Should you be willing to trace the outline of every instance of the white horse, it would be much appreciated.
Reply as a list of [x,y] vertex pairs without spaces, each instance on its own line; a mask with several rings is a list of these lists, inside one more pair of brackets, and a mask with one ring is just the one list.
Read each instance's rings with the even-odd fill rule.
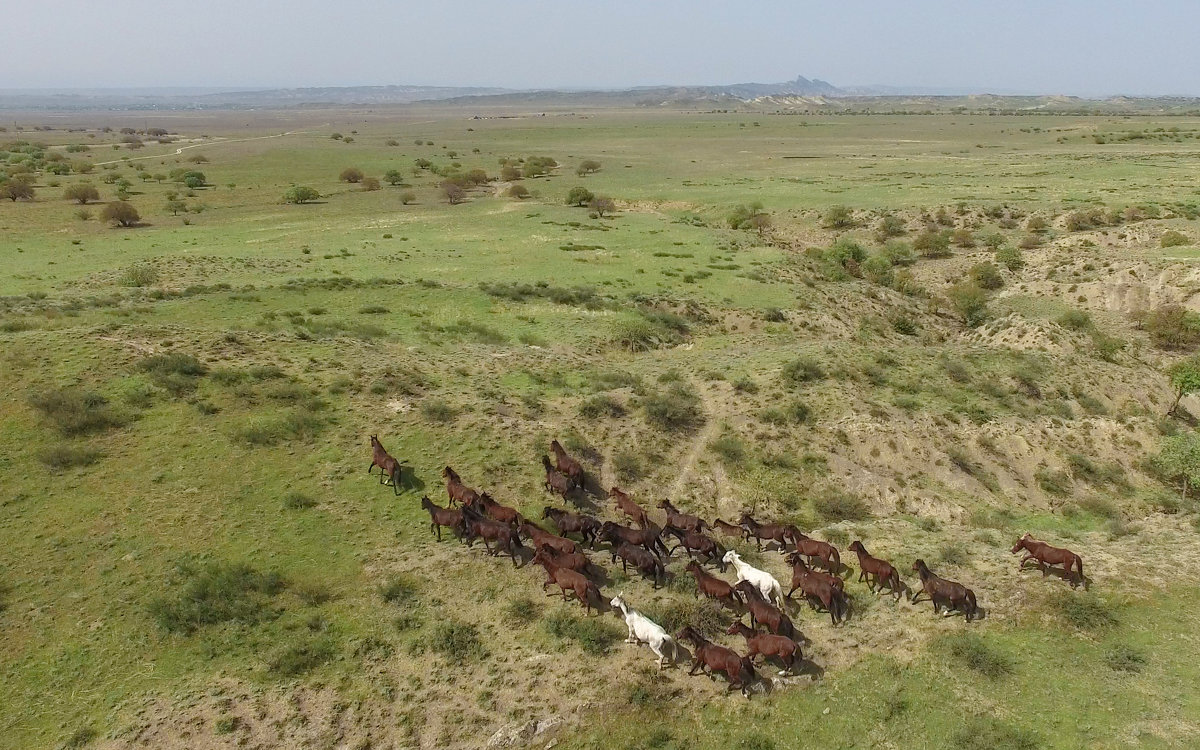
[[740,556],[735,551],[731,550],[724,555],[723,562],[732,564],[736,570],[738,582],[748,581],[760,591],[766,601],[775,603],[782,609],[784,605],[782,587],[778,580],[768,572],[758,569],[741,560]]
[[627,643],[647,643],[652,651],[659,657],[658,668],[661,672],[669,650],[671,662],[677,660],[677,644],[663,628],[635,610],[629,608],[624,600],[618,595],[611,600],[610,604],[614,607],[619,608],[625,619],[628,630]]

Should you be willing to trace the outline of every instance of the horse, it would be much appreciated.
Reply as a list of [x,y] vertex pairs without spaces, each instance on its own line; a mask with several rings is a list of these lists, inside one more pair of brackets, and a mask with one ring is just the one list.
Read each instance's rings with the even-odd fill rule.
[[551,584],[557,585],[562,593],[563,601],[567,600],[567,592],[571,590],[585,607],[585,612],[589,614],[594,600],[598,613],[600,609],[601,599],[598,587],[582,574],[577,571],[556,564],[545,547],[535,553],[533,561],[543,566],[547,573],[547,579],[543,584],[543,591]]
[[1027,553],[1020,563],[1022,569],[1029,560],[1035,560],[1042,572],[1044,579],[1048,573],[1048,565],[1061,564],[1073,588],[1080,582],[1086,582],[1083,570],[1083,565],[1081,557],[1068,549],[1055,547],[1047,543],[1034,539],[1029,533],[1025,533],[1021,538],[1017,540],[1011,550],[1014,555],[1023,548]]
[[940,606],[945,608],[944,616],[950,616],[955,609],[962,609],[968,623],[978,615],[978,609],[975,595],[971,590],[959,583],[942,578],[931,572],[924,560],[918,559],[914,562],[913,570],[917,572],[923,588],[911,598],[912,603],[917,603],[921,594],[928,595],[937,614]]
[[676,643],[664,629],[645,616],[629,607],[619,594],[610,601],[610,606],[620,610],[626,622],[628,630],[628,636],[625,642],[634,644],[647,643],[658,658],[658,671],[662,670],[664,663],[668,658],[667,653],[670,653],[670,663],[674,663],[678,656],[678,648]]
[[[518,531],[509,525],[464,512],[463,521],[466,532],[468,546],[472,545],[475,538],[482,538],[489,555],[495,556],[502,550],[508,551],[515,568],[518,564],[518,551],[523,548]],[[497,547],[493,550],[489,544],[489,540],[495,542]]]
[[443,470],[442,475],[446,482],[446,489],[452,506],[456,502],[462,505],[472,504],[478,500],[478,492],[462,483],[458,475],[450,466],[446,466]]
[[877,589],[881,591],[885,582],[895,595],[897,602],[904,593],[904,586],[900,579],[897,569],[888,562],[870,555],[861,541],[856,540],[848,548],[857,554],[860,570],[859,582],[866,581],[872,593],[877,593]]
[[840,554],[835,546],[827,542],[813,539],[793,527],[789,529],[788,536],[799,553],[809,557],[810,563],[813,558],[822,559],[827,569],[836,574],[841,569]]
[[727,536],[734,537],[739,537],[748,541],[749,535],[747,531],[743,527],[730,523],[718,518],[714,520],[714,526],[716,530]]
[[608,491],[608,496],[614,500],[616,508],[642,527],[645,528],[649,522],[649,518],[647,512],[632,500],[629,495],[618,488],[614,486]]
[[848,600],[844,592],[833,585],[829,580],[827,575],[809,569],[800,555],[795,552],[789,560],[794,562],[790,589],[787,595],[788,599],[799,588],[812,605],[815,600],[825,607],[830,616],[832,624],[836,626],[838,622],[845,620],[848,608]]
[[761,634],[752,628],[739,621],[734,621],[725,632],[729,635],[740,635],[744,637],[748,649],[747,658],[753,663],[756,656],[763,656],[766,660],[773,657],[779,660],[785,668],[777,673],[781,676],[794,671],[797,662],[803,660],[803,655],[799,644],[790,637],[774,634]]
[[752,628],[761,623],[772,633],[794,639],[796,635],[795,628],[789,617],[781,610],[765,600],[757,588],[748,581],[741,581],[733,587],[741,593],[746,603],[751,619]]
[[431,533],[436,532],[438,542],[442,541],[440,531],[443,526],[450,528],[458,535],[461,541],[464,534],[466,533],[462,511],[438,506],[431,501],[428,496],[423,496],[421,500],[421,507],[429,512],[431,521],[430,525]]
[[598,568],[591,562],[587,556],[579,552],[569,553],[561,553],[546,545],[536,546],[535,551],[543,549],[556,565],[576,571],[585,575],[599,572]]
[[523,520],[517,527],[520,532],[530,539],[534,547],[546,546],[561,554],[573,554],[578,552],[578,547],[574,541],[550,533],[544,530],[530,522]]
[[663,528],[663,533],[673,535],[679,542],[675,549],[668,549],[668,558],[680,548],[684,548],[688,555],[689,559],[694,559],[693,553],[705,558],[710,562],[717,564],[721,572],[725,572],[725,564],[722,558],[725,552],[723,547],[705,535],[696,531],[686,531],[669,524]]
[[665,578],[665,569],[658,556],[647,551],[641,547],[626,543],[622,543],[612,551],[612,560],[614,564],[618,556],[621,560],[623,572],[628,572],[627,564],[632,564],[643,574],[651,577],[653,581],[653,588],[658,589],[660,576]]
[[669,499],[664,499],[656,506],[665,510],[667,526],[672,526],[687,531],[699,532],[707,528],[711,531],[711,527],[702,519],[697,516],[683,513],[673,506]]
[[748,513],[743,513],[739,519],[739,524],[745,532],[747,541],[751,537],[755,538],[758,549],[762,550],[762,540],[775,541],[782,550],[786,545],[787,540],[792,532],[800,533],[794,526],[787,524],[760,524]]
[[636,529],[619,525],[611,521],[607,521],[602,524],[599,536],[601,540],[609,542],[612,548],[623,542],[643,547],[650,553],[656,554],[661,550],[666,556],[667,550],[660,537],[660,530],[651,523],[648,528]]
[[556,469],[551,463],[548,456],[543,455],[541,460],[545,471],[544,487],[546,491],[557,494],[565,499],[574,488],[569,477]]
[[735,551],[729,550],[722,558],[724,562],[732,564],[736,570],[738,582],[746,580],[753,584],[762,594],[764,599],[773,603],[778,603],[782,608],[784,599],[781,584],[769,573],[754,567],[743,561]]
[[697,588],[696,599],[701,593],[707,598],[716,599],[723,602],[733,610],[740,601],[734,587],[727,582],[708,573],[695,561],[691,561],[685,566],[685,570],[691,573],[695,579]]
[[551,519],[561,534],[572,533],[579,533],[584,541],[594,548],[598,539],[601,523],[598,519],[586,514],[577,514],[550,506],[545,506],[542,515],[543,519]]
[[486,515],[499,522],[509,524],[519,524],[526,521],[516,509],[498,503],[486,492],[482,492],[474,503],[470,504],[473,509],[481,510]]
[[380,484],[389,484],[393,487],[395,496],[400,494],[399,486],[402,470],[400,462],[388,453],[381,444],[376,435],[370,435],[370,442],[372,449],[372,460],[368,470],[369,475],[377,465],[381,470],[380,479]]
[[840,592],[844,592],[844,580],[837,576],[811,567],[806,563],[802,554],[798,552],[791,552],[785,558],[786,562],[794,568],[798,567],[804,571],[809,572],[815,579],[827,581],[834,589]]
[[731,649],[716,644],[706,639],[690,625],[680,630],[674,637],[677,641],[690,641],[693,646],[693,660],[688,675],[695,675],[697,670],[702,667],[714,673],[719,672],[724,674],[729,683],[729,689],[739,688],[744,696],[749,698],[748,690],[751,684],[759,679],[750,659],[741,656]]
[[584,486],[585,476],[582,466],[574,459],[567,454],[561,445],[557,440],[552,440],[550,447],[555,456],[556,466],[557,470],[568,477],[572,481],[573,488],[581,488]]

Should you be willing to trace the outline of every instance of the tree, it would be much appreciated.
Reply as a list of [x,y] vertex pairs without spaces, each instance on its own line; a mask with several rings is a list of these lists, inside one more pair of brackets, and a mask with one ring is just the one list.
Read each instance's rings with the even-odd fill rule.
[[362,191],[375,191],[380,189],[380,181],[376,178],[370,177],[366,177],[362,180],[361,187]]
[[1159,454],[1152,459],[1154,466],[1161,472],[1165,479],[1181,481],[1181,497],[1186,501],[1188,486],[1200,483],[1200,436],[1195,432],[1185,432],[1165,438]]
[[772,223],[770,216],[764,213],[758,213],[750,217],[747,223],[748,227],[756,231],[760,237],[766,236],[771,231]]
[[0,198],[6,198],[14,202],[19,199],[24,200],[33,200],[34,196],[34,188],[27,182],[21,179],[11,179],[10,181],[0,186]]
[[740,205],[733,210],[727,218],[727,221],[731,229],[741,229],[750,227],[750,219],[755,216],[763,213],[763,206],[761,202],[755,201],[748,205]]
[[1200,354],[1196,354],[1172,365],[1168,370],[1168,374],[1171,384],[1175,391],[1175,398],[1167,414],[1169,416],[1174,414],[1181,400],[1185,396],[1200,390]]
[[985,292],[972,282],[960,282],[950,288],[947,293],[948,297],[965,324],[969,327],[976,327],[987,319],[987,297]]
[[922,256],[928,258],[936,258],[949,256],[950,236],[946,233],[929,227],[913,240],[913,249]]
[[295,185],[286,190],[284,196],[284,201],[293,204],[303,204],[308,202],[317,200],[320,196],[318,191],[312,187]]
[[98,201],[100,198],[98,190],[89,183],[78,183],[67,187],[64,191],[64,198],[70,200],[74,201],[81,205],[85,205],[90,201]]
[[511,185],[506,192],[506,196],[519,199],[524,199],[530,197],[530,190],[523,185]]
[[983,262],[972,267],[969,271],[969,276],[974,283],[981,288],[987,290],[993,290],[1001,288],[1004,282],[998,268],[993,264],[989,262]]
[[580,163],[575,173],[580,177],[594,173],[600,170],[601,166],[600,162],[593,160],[585,160]]
[[964,248],[970,248],[975,246],[975,239],[971,230],[964,228],[960,228],[953,231],[952,236],[952,240],[957,247]]
[[602,196],[596,196],[589,202],[588,206],[598,217],[602,218],[607,214],[614,213],[616,209],[614,201],[610,198]]
[[839,229],[846,229],[854,227],[856,224],[851,209],[843,205],[836,205],[828,208],[824,216],[824,224],[826,228]]
[[581,186],[576,186],[569,191],[566,202],[569,205],[582,207],[592,201],[595,197],[593,193],[586,188]]
[[364,177],[363,173],[360,169],[352,167],[343,169],[339,176],[339,179],[344,182],[351,183],[360,183]]
[[519,180],[523,177],[521,171],[518,167],[510,165],[506,165],[501,168],[500,175],[500,180],[508,182]]
[[466,197],[466,191],[459,185],[452,181],[444,181],[440,186],[442,194],[451,205],[456,205],[465,201]]
[[126,202],[118,201],[119,202],[107,203],[101,213],[101,219],[105,221],[121,227],[132,227],[137,225],[140,220],[140,215],[134,206]]
[[186,202],[176,199],[171,199],[167,201],[165,206],[166,210],[171,211],[173,215],[178,215],[181,211],[186,213],[187,207]]
[[393,169],[386,172],[383,179],[391,186],[397,186],[403,184],[404,180],[404,177],[397,169]]
[[1168,303],[1160,306],[1144,317],[1142,324],[1157,347],[1163,349],[1178,349],[1193,346],[1200,338],[1200,322],[1195,314],[1190,312],[1180,305]]

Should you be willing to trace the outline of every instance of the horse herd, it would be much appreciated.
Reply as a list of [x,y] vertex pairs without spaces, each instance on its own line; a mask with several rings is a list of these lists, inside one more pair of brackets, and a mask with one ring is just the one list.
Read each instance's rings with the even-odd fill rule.
[[[850,610],[840,553],[833,544],[809,537],[792,524],[760,522],[744,512],[735,524],[718,518],[711,523],[680,510],[665,498],[656,506],[665,512],[665,525],[659,526],[627,493],[614,486],[607,493],[615,509],[637,525],[630,526],[546,505],[540,519],[552,523],[557,533],[546,530],[517,511],[466,485],[449,465],[442,472],[449,501],[445,508],[424,496],[420,506],[429,513],[431,531],[440,543],[444,527],[469,547],[480,539],[489,555],[507,554],[518,567],[532,550],[531,561],[545,569],[544,590],[555,585],[566,602],[572,594],[590,616],[592,608],[601,613],[605,599],[596,582],[604,573],[580,548],[581,544],[598,551],[605,542],[613,565],[619,559],[626,574],[631,567],[650,580],[655,588],[666,583],[668,562],[682,548],[690,559],[683,569],[695,579],[696,594],[718,601],[738,617],[725,633],[744,637],[748,653],[743,656],[706,638],[698,627],[688,624],[672,636],[618,595],[606,602],[626,620],[629,643],[646,643],[658,658],[658,669],[677,660],[679,640],[692,645],[691,676],[702,670],[711,676],[720,673],[745,695],[759,678],[754,666],[757,657],[779,664],[782,674],[793,673],[803,660],[801,645],[808,641],[793,625],[785,605],[798,590],[813,609],[827,611],[834,626],[847,620]],[[884,593],[918,603],[924,595],[938,614],[962,613],[968,623],[980,615],[974,591],[959,583],[936,575],[921,558],[911,566],[921,582],[915,593],[903,580],[895,565],[871,555],[862,541],[855,541],[847,548],[857,554],[859,578],[873,594]],[[1017,541],[1010,552],[1026,551],[1019,568],[1034,560],[1045,577],[1056,564],[1073,587],[1086,581],[1079,555],[1034,539],[1027,533]],[[545,489],[566,499],[586,482],[583,468],[555,439],[550,446],[555,460],[542,456]],[[772,574],[751,565],[709,533],[756,544],[759,551],[773,543],[792,569],[788,591]],[[389,455],[375,436],[371,436],[373,459],[368,471],[379,465],[382,482],[396,486],[401,464]],[[732,565],[737,580],[732,583],[702,567],[705,563],[723,573]],[[743,614],[749,615],[749,626],[740,620]]]

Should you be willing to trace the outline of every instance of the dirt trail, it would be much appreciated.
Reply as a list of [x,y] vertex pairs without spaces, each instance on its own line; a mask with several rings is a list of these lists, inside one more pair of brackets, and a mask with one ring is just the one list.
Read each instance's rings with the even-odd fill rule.
[[[307,130],[299,130],[270,135],[235,139],[216,139],[201,143],[197,143],[177,148],[172,155],[181,155],[183,151],[203,146],[269,139],[311,132]],[[163,154],[150,155],[98,162],[94,163],[96,166],[140,160],[162,158]]]
[[[720,429],[721,425],[721,410],[716,400],[705,388],[698,388],[706,419],[704,426],[694,437],[690,446],[681,459],[676,478],[670,487],[669,496],[673,501],[680,498],[688,487],[697,464],[704,451]],[[711,478],[715,484],[715,510],[723,517],[737,509],[731,507],[734,502],[727,477],[722,466],[715,464],[711,467]]]

